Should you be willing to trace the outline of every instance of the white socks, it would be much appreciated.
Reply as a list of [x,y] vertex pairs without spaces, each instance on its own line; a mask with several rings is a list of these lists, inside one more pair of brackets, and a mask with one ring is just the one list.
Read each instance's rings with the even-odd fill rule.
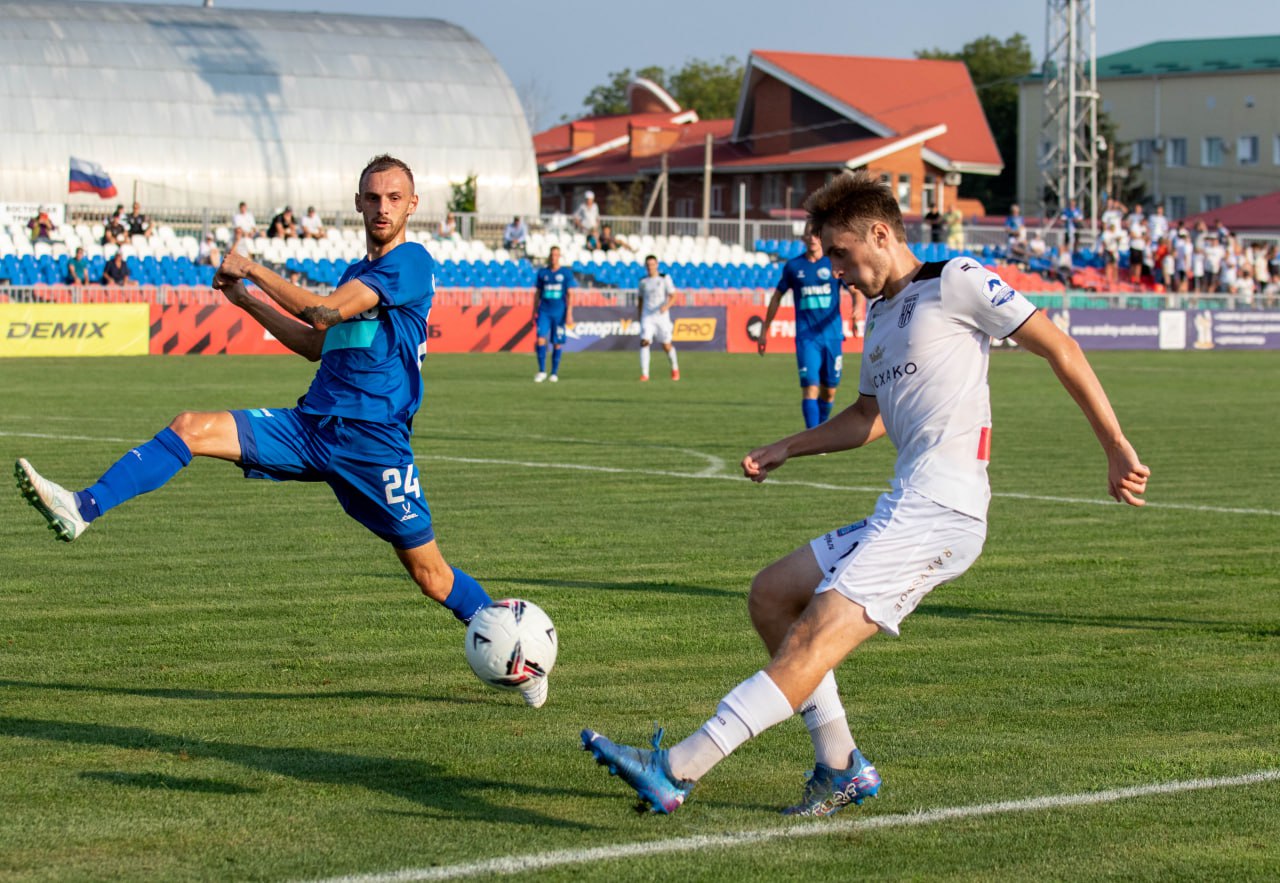
[[650,366],[651,346],[641,346],[640,351],[640,355],[641,375],[647,377],[650,373]]
[[678,361],[676,349],[675,350],[674,345],[668,353],[672,372],[678,371]]
[[829,670],[813,694],[801,704],[799,711],[811,735],[817,761],[833,769],[844,769],[849,766],[849,759],[856,746],[848,725],[845,709],[841,703],[833,672]]
[[[715,714],[702,728],[670,750],[668,760],[672,772],[678,779],[697,780],[739,746],[770,727],[791,717],[795,713],[788,700],[765,672],[760,671],[733,689],[720,703]],[[847,759],[840,767],[847,766]]]

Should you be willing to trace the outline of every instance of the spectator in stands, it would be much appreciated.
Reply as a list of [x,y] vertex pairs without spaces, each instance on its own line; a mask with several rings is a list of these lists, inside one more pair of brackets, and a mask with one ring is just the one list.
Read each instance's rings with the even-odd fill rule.
[[109,286],[113,285],[122,286],[133,284],[128,266],[121,250],[117,249],[116,253],[105,265],[102,284]]
[[1149,231],[1141,206],[1136,206],[1128,221],[1129,253],[1129,268],[1130,282],[1136,285],[1142,282],[1144,264],[1147,262],[1147,251],[1149,244]]
[[1019,229],[1016,233],[1011,232],[1008,238],[1007,247],[1007,258],[1011,262],[1025,267],[1029,266],[1030,256],[1030,250],[1025,229]]
[[314,206],[309,206],[304,216],[300,222],[301,234],[303,238],[320,239],[325,237],[326,231]]
[[956,251],[963,251],[965,246],[964,237],[964,216],[958,205],[953,203],[950,209],[946,212],[945,216],[947,235],[947,248]]
[[1069,288],[1073,285],[1074,269],[1073,256],[1072,251],[1066,248],[1061,248],[1058,253],[1055,266],[1055,273],[1058,279],[1065,286]]
[[1177,229],[1172,238],[1172,247],[1174,255],[1174,286],[1179,293],[1186,293],[1189,289],[1193,257],[1193,249],[1189,232],[1180,220]]
[[101,243],[105,245],[119,245],[128,241],[128,227],[125,218],[123,205],[118,205],[112,215],[107,218],[104,224],[104,231]]
[[256,220],[253,214],[248,208],[246,202],[239,202],[238,211],[232,216],[232,223],[234,239],[232,245],[236,244],[242,239],[253,239],[262,235],[256,224]]
[[576,210],[572,220],[575,229],[586,236],[587,240],[586,244],[588,248],[595,249],[598,244],[599,222],[599,208],[595,201],[594,191],[588,190],[583,195],[583,201]]
[[1119,282],[1119,267],[1118,263],[1121,250],[1122,232],[1119,218],[1114,218],[1106,224],[1102,235],[1101,248],[1104,264],[1104,278],[1109,291],[1117,290]]
[[1229,229],[1223,223],[1219,218],[1215,218],[1212,225],[1217,236],[1220,242],[1225,242],[1230,233]]
[[132,205],[132,211],[126,216],[125,221],[130,236],[139,236],[150,237],[154,231],[154,225],[150,218],[141,211],[140,204],[135,201]]
[[1157,242],[1169,236],[1170,226],[1169,220],[1165,213],[1164,204],[1156,205],[1152,215],[1148,219],[1148,226],[1151,242]]
[[930,227],[930,243],[942,243],[944,240],[944,220],[936,205],[930,207],[930,209],[923,217],[923,221]]
[[1203,291],[1207,293],[1214,293],[1220,290],[1220,278],[1226,253],[1225,240],[1212,233],[1206,236],[1204,251],[1204,286]]
[[515,216],[510,224],[505,228],[503,236],[503,244],[505,249],[523,251],[526,245],[528,233],[527,227],[519,216]]
[[1011,238],[1016,237],[1021,238],[1025,240],[1024,223],[1019,204],[1013,204],[1010,209],[1010,213],[1006,219],[1005,224],[1006,231]]
[[73,258],[68,262],[66,283],[70,285],[84,285],[89,283],[89,264],[83,247],[77,247]]
[[1112,224],[1119,226],[1123,221],[1125,214],[1125,207],[1119,201],[1108,198],[1106,208],[1100,217],[1099,221],[1104,231]]
[[1032,233],[1028,242],[1028,249],[1029,253],[1032,258],[1040,258],[1044,257],[1048,250],[1047,243],[1043,237],[1041,230],[1037,229]]
[[1060,219],[1063,223],[1064,231],[1064,246],[1072,252],[1076,249],[1078,230],[1083,221],[1083,214],[1077,205],[1076,200],[1072,199],[1060,214]]
[[203,240],[200,245],[197,258],[197,264],[201,265],[218,266],[221,262],[221,254],[213,231],[208,231],[205,235]]
[[267,233],[268,238],[299,238],[299,228],[290,206],[286,205],[282,211],[273,217]]
[[439,225],[436,234],[436,240],[455,240],[459,238],[455,216],[453,212],[448,212]]
[[56,226],[45,208],[41,207],[36,217],[32,218],[27,225],[30,232],[30,239],[32,243],[52,243],[53,235],[56,231]]
[[598,245],[598,248],[606,252],[618,249],[631,249],[627,242],[613,233],[610,225],[606,224],[601,229]]

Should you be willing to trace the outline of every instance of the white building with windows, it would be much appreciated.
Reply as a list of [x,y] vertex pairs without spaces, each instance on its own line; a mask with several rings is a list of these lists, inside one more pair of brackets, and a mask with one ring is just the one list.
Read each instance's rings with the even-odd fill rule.
[[[1169,217],[1178,218],[1226,206],[1280,189],[1280,35],[1157,42],[1098,58],[1097,76],[1102,109],[1115,123],[1119,139],[1130,146],[1130,157],[1139,163],[1151,204],[1163,204]],[[1020,83],[1018,199],[1026,206],[1039,205],[1039,158],[1042,154],[1043,89],[1038,77]],[[1101,189],[1107,187],[1106,167],[1098,169]]]

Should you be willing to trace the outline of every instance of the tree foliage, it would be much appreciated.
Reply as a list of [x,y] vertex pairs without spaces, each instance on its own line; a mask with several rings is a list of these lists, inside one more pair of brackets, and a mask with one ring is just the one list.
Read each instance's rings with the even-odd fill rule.
[[447,210],[457,213],[471,213],[476,211],[476,192],[477,178],[476,174],[470,174],[464,181],[450,183],[451,195]]
[[732,117],[735,112],[744,69],[742,63],[734,57],[728,56],[720,60],[692,59],[679,68],[664,69],[658,66],[647,66],[634,71],[629,67],[610,73],[608,81],[593,87],[582,102],[586,115],[595,116],[624,114],[629,112],[626,94],[627,85],[638,76],[649,79],[666,89],[683,108],[695,110],[702,119],[720,119]]
[[997,177],[966,175],[961,186],[961,196],[980,199],[989,212],[1005,213],[1016,198],[1018,151],[1018,81],[1033,72],[1033,59],[1028,39],[1019,32],[1003,41],[989,34],[964,45],[958,53],[938,49],[918,50],[916,56],[922,59],[963,61],[967,66],[1004,163],[1004,171]]

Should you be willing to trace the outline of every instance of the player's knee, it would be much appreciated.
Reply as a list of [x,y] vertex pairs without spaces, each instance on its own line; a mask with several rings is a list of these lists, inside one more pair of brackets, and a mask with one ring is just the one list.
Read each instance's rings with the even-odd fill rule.
[[208,436],[210,429],[211,416],[206,413],[185,411],[179,414],[170,422],[169,428],[176,434],[190,447]]

